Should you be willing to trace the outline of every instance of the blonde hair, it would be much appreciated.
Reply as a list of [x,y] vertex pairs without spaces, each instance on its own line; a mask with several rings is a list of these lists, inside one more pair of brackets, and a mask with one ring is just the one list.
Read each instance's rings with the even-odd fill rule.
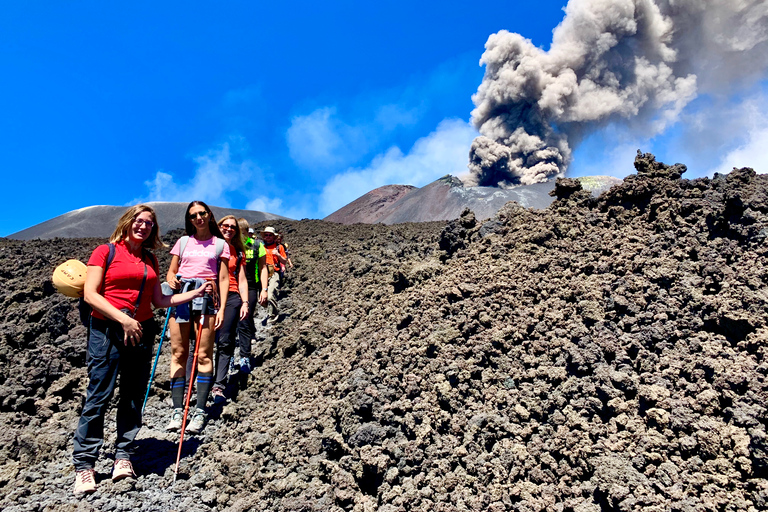
[[244,239],[248,236],[248,232],[250,228],[250,226],[248,222],[245,218],[242,217],[237,219],[238,224],[240,228],[241,235]]
[[142,248],[151,249],[165,248],[167,245],[163,243],[159,236],[159,227],[155,211],[152,207],[145,204],[140,204],[131,207],[121,216],[114,231],[110,237],[109,243],[117,243],[127,238],[131,225],[140,214],[147,211],[151,214],[153,225],[150,234],[142,244]]
[[235,247],[238,252],[245,252],[241,231],[239,223],[237,219],[234,215],[227,215],[219,220],[218,224],[219,228],[224,221],[230,219],[234,220],[236,228],[231,244]]

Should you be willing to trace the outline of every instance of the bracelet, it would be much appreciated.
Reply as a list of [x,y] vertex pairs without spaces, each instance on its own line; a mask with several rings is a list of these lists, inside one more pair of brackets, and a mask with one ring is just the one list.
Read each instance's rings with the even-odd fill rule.
[[241,302],[244,304],[249,304],[249,301],[246,300],[246,301]]

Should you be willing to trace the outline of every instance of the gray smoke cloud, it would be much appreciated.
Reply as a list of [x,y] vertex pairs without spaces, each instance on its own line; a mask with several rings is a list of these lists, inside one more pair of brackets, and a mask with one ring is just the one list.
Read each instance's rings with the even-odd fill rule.
[[550,50],[544,51],[519,34],[501,31],[489,37],[480,63],[486,66],[484,79],[473,98],[472,122],[481,134],[471,145],[468,184],[505,187],[542,182],[563,174],[570,162],[573,148],[588,134],[611,123],[621,123],[650,136],[660,133],[678,118],[684,107],[700,94],[725,94],[764,78],[768,69],[768,0],[571,0],[565,8],[565,18],[554,31]]

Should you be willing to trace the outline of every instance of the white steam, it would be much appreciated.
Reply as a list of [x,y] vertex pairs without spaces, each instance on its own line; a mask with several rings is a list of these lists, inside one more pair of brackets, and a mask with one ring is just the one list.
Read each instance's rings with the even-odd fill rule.
[[476,106],[472,113],[472,122],[481,134],[470,148],[469,184],[506,187],[545,181],[563,174],[571,159],[572,150],[585,135],[610,123],[624,123],[649,137],[659,133],[678,119],[683,108],[699,94],[722,94],[764,78],[768,69],[768,2],[764,0],[571,0],[565,8],[566,16],[555,30],[549,51],[542,50],[520,35],[504,31],[489,36],[481,61],[486,67],[485,77],[473,99]]

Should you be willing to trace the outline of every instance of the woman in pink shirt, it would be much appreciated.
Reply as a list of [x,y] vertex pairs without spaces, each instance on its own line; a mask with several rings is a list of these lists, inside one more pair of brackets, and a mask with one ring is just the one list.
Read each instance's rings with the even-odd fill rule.
[[[172,401],[174,409],[167,430],[176,431],[181,428],[186,384],[186,365],[189,354],[190,327],[192,314],[206,315],[200,338],[197,373],[197,400],[196,407],[187,426],[187,433],[198,434],[202,431],[207,415],[205,408],[214,379],[213,368],[213,352],[215,332],[222,324],[229,285],[229,277],[227,263],[229,259],[229,249],[209,207],[203,201],[193,201],[188,205],[185,217],[186,236],[177,241],[171,252],[172,257],[166,280],[173,289],[183,291],[196,288],[211,280],[218,282],[219,302],[216,311],[213,298],[206,295],[205,299],[195,299],[190,306],[178,306],[169,323],[172,352],[170,372]],[[179,273],[182,279],[176,278]]]

